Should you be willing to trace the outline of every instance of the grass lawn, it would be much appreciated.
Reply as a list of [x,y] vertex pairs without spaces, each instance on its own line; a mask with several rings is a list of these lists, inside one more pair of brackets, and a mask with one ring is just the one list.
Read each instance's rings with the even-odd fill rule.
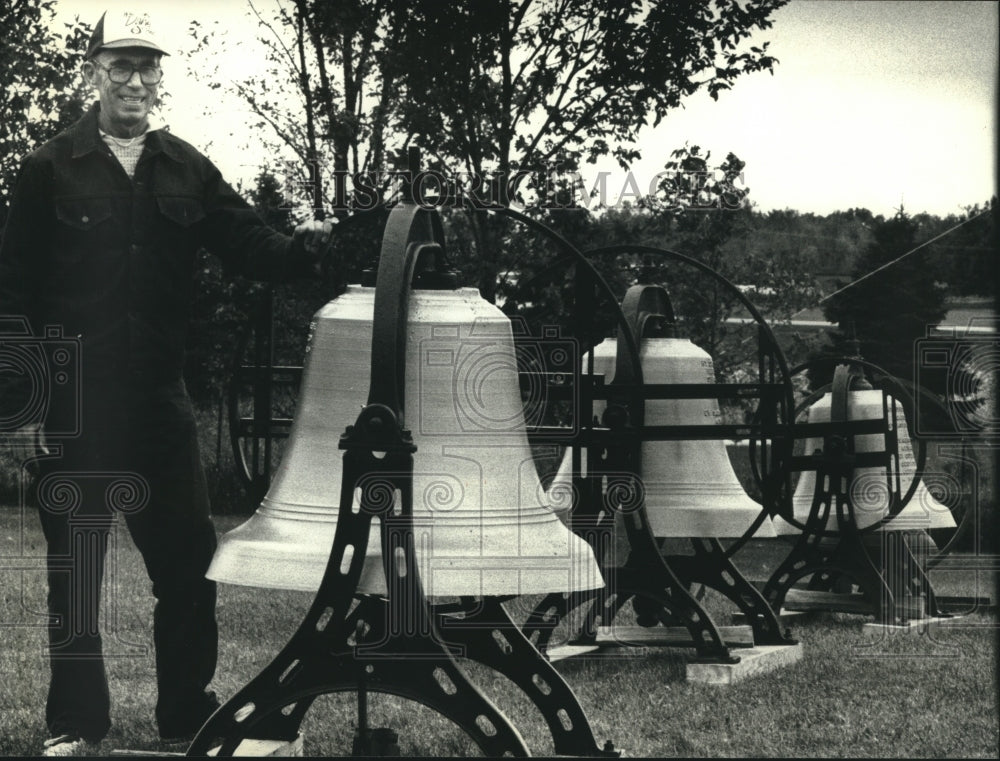
[[[795,626],[793,634],[804,644],[805,656],[800,663],[724,688],[685,682],[682,650],[626,651],[620,657],[559,662],[556,666],[575,691],[590,718],[599,742],[610,739],[625,755],[658,757],[779,756],[879,757],[997,757],[996,614],[977,612],[931,635],[874,639],[861,636],[862,616],[821,613]],[[36,755],[45,737],[43,711],[47,680],[45,637],[44,545],[34,513],[4,507],[0,511],[0,755]],[[153,712],[155,694],[151,624],[152,600],[140,558],[122,528],[115,548],[105,621],[114,728],[102,749],[158,750]],[[312,595],[227,586],[219,586],[220,656],[214,689],[227,698],[270,660],[294,630],[311,601]],[[403,755],[477,755],[477,748],[446,719],[419,704],[376,693],[370,700],[370,725],[397,729]],[[348,755],[356,719],[354,692],[318,698],[303,724],[306,755]],[[541,718],[523,695],[494,672],[470,665],[472,678],[515,723],[535,755],[549,754],[553,750]],[[995,595],[991,578],[967,570],[934,573],[940,594]],[[735,559],[749,578],[762,579],[788,548],[774,544],[752,543]],[[509,604],[516,618],[523,615],[532,602],[521,598]],[[239,518],[217,518],[220,533],[238,524]]]

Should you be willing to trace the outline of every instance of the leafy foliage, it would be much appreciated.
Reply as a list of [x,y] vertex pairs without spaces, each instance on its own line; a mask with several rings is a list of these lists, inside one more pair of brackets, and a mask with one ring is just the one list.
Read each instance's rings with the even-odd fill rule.
[[[744,162],[731,152],[717,165],[699,146],[685,146],[672,153],[656,195],[640,197],[638,203],[602,209],[597,216],[578,208],[547,208],[542,221],[587,251],[620,246],[623,250],[589,257],[619,299],[635,283],[664,284],[669,292],[679,331],[713,355],[719,379],[737,377],[756,361],[756,328],[739,321],[752,319],[736,290],[689,264],[639,249],[644,246],[677,251],[707,266],[743,290],[768,321],[776,324],[819,299],[808,260],[798,256],[775,257],[766,246],[764,216],[754,212],[749,202],[749,189],[742,185]],[[571,310],[574,286],[570,280],[558,282],[552,278],[546,241],[540,235],[517,233],[503,237],[503,248],[519,258],[501,280],[498,291],[506,301],[504,311],[521,313],[534,323]],[[616,329],[613,309],[607,306],[594,312],[595,329],[602,335],[612,335]]]
[[[185,379],[191,395],[200,402],[207,403],[220,397],[229,377],[237,340],[268,291],[268,287],[225,272],[220,261],[203,249],[198,252],[198,260],[195,276],[198,282],[191,308],[191,324],[198,327],[188,332]],[[258,176],[256,186],[247,193],[259,214],[276,229],[290,234],[291,228],[285,211],[274,208],[277,183],[272,176],[263,173]]]
[[[202,249],[195,277],[199,280],[192,306],[191,329],[188,337],[185,376],[190,393],[201,404],[211,403],[226,392],[226,386],[231,380],[232,364],[241,338],[255,330],[255,319],[268,300],[273,306],[273,347],[275,364],[301,366],[310,318],[319,307],[342,291],[347,281],[358,282],[364,269],[371,267],[376,260],[386,213],[372,212],[354,216],[337,231],[332,254],[336,264],[322,281],[299,281],[289,284],[269,285],[250,281],[226,272],[219,261]],[[265,171],[258,174],[255,185],[245,192],[264,221],[277,230],[290,235],[294,227],[293,214],[285,205],[280,181],[272,174]]]
[[[383,170],[387,164],[387,130],[399,97],[394,79],[384,71],[401,27],[403,4],[389,0],[346,0],[334,3],[311,0],[277,0],[274,13],[265,13],[251,0],[247,4],[258,22],[266,69],[260,74],[221,79],[215,70],[205,72],[212,88],[225,88],[243,100],[255,116],[256,137],[274,158],[273,163],[260,167],[285,181],[286,188],[298,191],[287,193],[284,201],[298,215],[321,215],[332,207],[342,211],[351,202],[347,195],[351,179],[363,171]],[[233,53],[240,43],[227,41],[224,29],[205,29],[196,20],[188,30],[197,43],[189,57],[201,61],[209,48],[215,53]],[[380,201],[386,188],[379,186],[363,205],[370,206]],[[280,157],[294,156],[291,163],[282,163]]]
[[77,70],[90,35],[78,19],[67,25],[62,33],[55,32],[53,0],[8,0],[0,5],[0,77],[0,230],[4,226],[19,162],[28,153],[82,116],[87,89]]
[[[409,2],[410,16],[397,58],[406,65],[398,73],[403,94],[399,123],[414,141],[429,148],[448,170],[493,180],[486,185],[490,199],[501,204],[525,200],[509,190],[516,173],[531,173],[524,191],[532,193],[526,202],[543,208],[551,201],[538,177],[551,170],[575,171],[581,163],[611,154],[624,169],[641,156],[635,144],[641,127],[658,122],[685,97],[705,88],[714,98],[743,74],[772,69],[777,60],[767,54],[767,42],[758,47],[743,43],[754,30],[770,28],[769,17],[783,2],[722,3],[620,2],[616,0],[565,0],[444,4],[428,0]],[[493,299],[497,274],[511,267],[496,230],[484,213],[471,212],[479,259],[478,286],[485,299]]]
[[[604,155],[613,155],[624,167],[640,156],[634,144],[642,126],[658,122],[685,97],[703,88],[715,98],[744,74],[771,69],[777,61],[767,53],[767,44],[750,45],[750,34],[771,27],[770,16],[785,0],[703,3],[648,2],[611,0],[488,0],[441,3],[434,0],[352,0],[342,3],[290,0],[279,3],[275,18],[266,18],[250,3],[260,22],[268,67],[266,74],[233,82],[232,88],[258,117],[257,125],[274,146],[288,148],[300,164],[291,169],[312,191],[307,199],[314,210],[370,205],[392,193],[392,182],[381,172],[398,167],[398,152],[410,144],[421,145],[435,166],[453,176],[464,171],[472,185],[483,179],[482,196],[500,204],[512,201],[515,172],[543,170],[554,164],[569,170]],[[476,282],[485,298],[493,299],[497,274],[508,268],[498,229],[485,212],[470,211]],[[190,32],[200,41],[195,56],[217,36],[194,23]],[[369,172],[368,179],[349,194],[343,173]],[[543,202],[536,182],[524,186]]]
[[899,377],[912,380],[914,341],[927,335],[927,329],[940,323],[946,314],[944,284],[937,280],[925,250],[918,251],[882,270],[876,270],[917,248],[919,224],[901,209],[896,216],[873,225],[872,232],[874,240],[861,257],[852,275],[855,285],[834,295],[823,308],[827,319],[838,324],[838,329],[832,337],[832,350],[839,354],[852,354],[855,341],[861,355]]
[[[750,189],[741,182],[745,163],[731,152],[718,166],[710,166],[710,152],[702,156],[700,146],[686,146],[673,152],[665,167],[667,174],[661,182],[654,214],[668,223],[674,247],[707,265],[746,292],[752,302],[773,322],[787,319],[796,311],[814,302],[818,298],[812,274],[801,257],[775,257],[771,251],[751,245],[750,238],[757,225],[749,203]],[[676,308],[686,333],[712,355],[721,374],[727,375],[752,358],[747,352],[755,347],[753,326],[728,323],[730,317],[750,318],[749,314],[736,295],[717,281],[698,276],[688,269],[666,276],[671,285]]]
[[444,4],[430,0],[408,2],[410,10],[398,57],[406,66],[399,73],[404,93],[400,122],[416,140],[472,172],[483,173],[493,161],[502,175],[512,169],[541,168],[558,160],[571,167],[610,154],[625,168],[640,155],[634,144],[642,126],[657,123],[686,97],[704,88],[715,98],[743,74],[772,69],[777,60],[767,54],[767,42],[758,47],[745,44],[752,32],[771,27],[770,15],[784,2],[717,3],[625,2],[618,0],[506,0]]
[[914,217],[921,225],[924,234],[928,240],[964,222],[944,238],[928,246],[928,259],[934,263],[935,271],[948,285],[950,293],[963,296],[976,295],[995,295],[997,269],[996,224],[997,204],[995,196],[987,203],[967,207],[962,215],[950,215],[941,219],[924,214]]

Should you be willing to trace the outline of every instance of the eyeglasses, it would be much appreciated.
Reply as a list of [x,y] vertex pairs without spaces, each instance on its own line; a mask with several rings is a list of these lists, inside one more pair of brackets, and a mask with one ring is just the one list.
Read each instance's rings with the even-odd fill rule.
[[141,83],[145,85],[154,85],[159,83],[162,78],[162,71],[159,67],[148,65],[137,67],[127,64],[115,64],[109,67],[102,65],[94,60],[94,65],[106,71],[111,82],[118,84],[126,84],[131,80],[134,72],[139,71]]

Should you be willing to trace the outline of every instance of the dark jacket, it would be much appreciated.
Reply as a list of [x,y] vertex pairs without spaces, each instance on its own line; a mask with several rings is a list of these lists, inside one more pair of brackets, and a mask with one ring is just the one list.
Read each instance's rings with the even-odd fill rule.
[[[65,337],[80,339],[81,376],[85,381],[124,380],[141,385],[171,382],[181,377],[185,355],[185,339],[195,281],[196,253],[201,246],[221,258],[228,271],[255,279],[280,281],[309,274],[307,257],[289,237],[271,230],[223,179],[217,168],[191,145],[163,130],[149,132],[132,180],[98,135],[98,103],[76,124],[33,152],[22,161],[0,250],[0,315],[26,315],[36,335],[48,326],[57,326]],[[24,383],[12,389],[9,378],[0,407],[17,405]]]

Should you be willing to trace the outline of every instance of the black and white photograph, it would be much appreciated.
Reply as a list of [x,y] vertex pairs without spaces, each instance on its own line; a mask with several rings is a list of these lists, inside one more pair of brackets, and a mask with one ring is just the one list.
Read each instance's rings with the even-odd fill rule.
[[739,757],[997,758],[1000,748],[997,666],[998,486],[997,145],[1000,3],[979,0],[0,0],[0,756]]

